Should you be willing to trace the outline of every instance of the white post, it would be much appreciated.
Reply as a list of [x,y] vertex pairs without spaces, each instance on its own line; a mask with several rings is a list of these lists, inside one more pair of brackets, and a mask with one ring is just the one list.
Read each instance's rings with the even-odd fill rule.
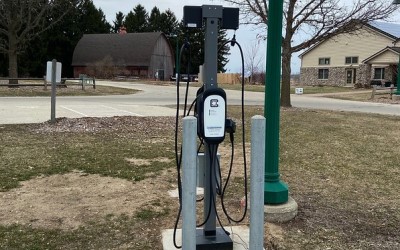
[[55,123],[56,121],[56,84],[57,62],[54,58],[52,61],[51,72],[51,81],[52,85],[51,92],[51,123]]
[[263,250],[264,234],[264,193],[265,153],[265,131],[266,121],[263,116],[258,115],[253,117],[252,116],[251,135],[251,162],[250,177],[251,181],[250,190],[250,241],[249,250]]
[[196,174],[197,146],[196,142],[197,136],[197,118],[189,116],[184,118],[183,119],[183,133],[182,156],[182,249],[187,250],[196,250]]

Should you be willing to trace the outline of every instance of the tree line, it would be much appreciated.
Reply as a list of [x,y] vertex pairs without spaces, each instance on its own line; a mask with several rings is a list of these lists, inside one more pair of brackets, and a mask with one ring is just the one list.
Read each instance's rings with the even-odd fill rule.
[[[104,12],[93,4],[92,0],[60,0],[56,1],[28,0],[13,1],[5,0],[0,0],[0,77],[42,77],[45,72],[45,62],[55,59],[63,63],[63,77],[73,77],[72,56],[76,45],[84,34],[98,34],[117,33],[123,25],[128,33],[141,32],[163,32],[170,42],[175,56],[177,50],[187,41],[190,45],[182,57],[181,72],[198,73],[199,66],[203,63],[204,53],[203,48],[204,30],[187,30],[170,9],[162,12],[155,6],[149,13],[141,4],[136,5],[132,10],[125,15],[121,12],[115,13],[115,18],[110,24],[106,19]],[[224,67],[228,61],[229,49],[227,45],[220,49],[218,59],[218,70],[224,72]],[[221,30],[219,36],[219,44],[227,42],[226,31]]]

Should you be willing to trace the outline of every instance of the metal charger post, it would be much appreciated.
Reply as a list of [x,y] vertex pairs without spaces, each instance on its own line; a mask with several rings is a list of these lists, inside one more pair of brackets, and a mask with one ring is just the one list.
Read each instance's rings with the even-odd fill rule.
[[[184,6],[184,23],[187,28],[202,28],[204,24],[205,31],[204,52],[204,92],[218,88],[217,80],[218,60],[218,34],[219,28],[230,29],[238,29],[239,8],[226,8],[216,5],[204,5],[202,6]],[[210,144],[205,141],[204,150],[204,167],[205,173],[204,180],[205,184],[204,189],[204,219],[207,219],[202,229],[196,229],[196,250],[207,249],[214,249],[229,250],[233,249],[233,243],[229,236],[225,233],[223,229],[216,227],[216,214],[214,209],[216,202],[216,173],[212,170],[212,166],[217,166],[217,154],[216,150],[217,144]]]

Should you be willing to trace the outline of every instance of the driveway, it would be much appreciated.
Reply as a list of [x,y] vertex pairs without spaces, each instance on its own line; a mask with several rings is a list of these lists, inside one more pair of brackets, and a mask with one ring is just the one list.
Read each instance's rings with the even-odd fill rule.
[[[71,118],[86,117],[105,117],[129,115],[138,116],[174,116],[176,111],[173,106],[176,105],[176,86],[165,86],[136,83],[97,81],[97,85],[103,85],[116,86],[141,90],[140,92],[132,95],[104,96],[78,97],[57,97],[56,102],[56,117],[67,117]],[[50,97],[0,97],[0,124],[35,123],[46,121],[50,119]],[[392,115],[400,115],[400,105],[360,102],[340,100],[321,97],[302,95],[292,95],[292,105],[295,107],[318,109],[361,112]],[[245,92],[245,105],[264,105],[264,93],[256,92]],[[227,90],[228,105],[240,105],[241,101],[241,91]],[[189,105],[194,100],[197,88],[189,88],[188,101]],[[181,86],[180,91],[180,102],[183,103],[183,99],[185,88]]]

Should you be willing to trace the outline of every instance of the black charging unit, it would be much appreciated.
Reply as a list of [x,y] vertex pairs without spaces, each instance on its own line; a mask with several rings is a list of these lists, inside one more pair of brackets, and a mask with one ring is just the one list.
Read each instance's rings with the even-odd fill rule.
[[225,138],[226,106],[227,108],[226,98],[226,94],[224,90],[220,88],[214,88],[205,90],[198,98],[197,105],[198,136],[204,139],[204,141],[210,144],[218,144],[222,142]]

